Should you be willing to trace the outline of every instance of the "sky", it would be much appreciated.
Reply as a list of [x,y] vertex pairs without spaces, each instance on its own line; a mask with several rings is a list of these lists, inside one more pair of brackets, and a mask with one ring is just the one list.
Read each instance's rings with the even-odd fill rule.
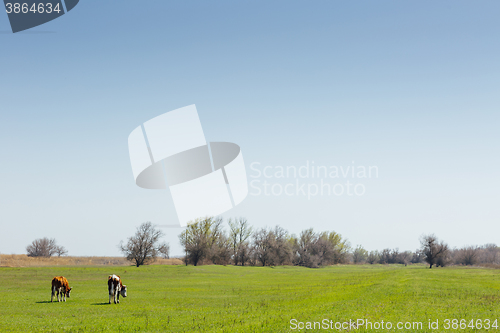
[[[421,234],[434,233],[452,247],[500,242],[500,151],[500,62],[500,26],[498,1],[256,1],[182,1],[150,0],[146,2],[82,0],[71,12],[53,21],[24,32],[12,34],[6,13],[0,16],[0,253],[25,253],[25,247],[37,237],[52,237],[76,256],[119,256],[118,243],[133,234],[137,226],[147,221],[160,225],[179,223],[169,192],[143,189],[135,185],[128,154],[127,139],[131,131],[154,116],[195,103],[207,141],[235,142],[241,147],[250,186],[248,198],[221,217],[246,217],[255,228],[281,226],[295,234],[309,227],[317,231],[334,230],[348,239],[353,246],[360,244],[369,250],[393,248],[416,250]],[[378,176],[369,178],[283,178],[256,176],[267,166],[269,171],[310,165],[343,168],[376,166]],[[266,180],[277,189],[288,184],[320,184],[321,180],[330,184],[349,182],[363,185],[363,195],[273,195],[255,194]],[[163,228],[174,256],[183,254],[178,238],[182,228]]]

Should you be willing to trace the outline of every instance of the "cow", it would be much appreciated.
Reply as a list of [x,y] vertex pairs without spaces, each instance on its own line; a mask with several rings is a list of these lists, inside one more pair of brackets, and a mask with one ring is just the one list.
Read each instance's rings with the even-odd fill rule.
[[119,298],[121,293],[122,297],[127,297],[127,286],[123,285],[120,276],[114,275],[110,275],[108,278],[108,284],[109,300],[109,304],[111,304],[111,302],[112,298],[115,304],[120,303]]
[[65,277],[59,276],[58,277],[54,277],[52,280],[51,298],[51,302],[53,302],[53,298],[57,291],[57,298],[58,302],[59,302],[63,301],[63,297],[64,297],[64,302],[66,302],[66,297],[70,298],[71,287],[70,289],[68,281]]

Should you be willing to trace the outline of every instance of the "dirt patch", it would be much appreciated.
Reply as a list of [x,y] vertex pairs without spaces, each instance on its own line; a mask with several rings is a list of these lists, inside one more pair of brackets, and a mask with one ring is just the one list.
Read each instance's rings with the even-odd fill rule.
[[[131,262],[122,257],[73,257],[69,256],[44,258],[45,257],[29,257],[26,255],[15,255],[17,254],[10,255],[2,254],[0,257],[0,267],[29,267],[52,266],[81,266],[79,265],[88,266],[102,265],[113,266],[128,266],[134,264]],[[173,258],[169,259],[157,259],[152,265],[179,265],[183,264],[182,260],[177,258]]]

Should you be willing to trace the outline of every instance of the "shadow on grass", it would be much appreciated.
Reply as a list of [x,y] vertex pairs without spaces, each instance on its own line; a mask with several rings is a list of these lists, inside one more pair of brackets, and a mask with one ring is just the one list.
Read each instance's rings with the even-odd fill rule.
[[[47,301],[39,301],[35,303],[40,304],[45,304],[56,303],[60,303],[56,301],[55,302]],[[109,305],[109,302],[104,302],[106,303],[102,302],[104,303],[93,303],[90,305]],[[62,301],[61,303],[63,303]]]

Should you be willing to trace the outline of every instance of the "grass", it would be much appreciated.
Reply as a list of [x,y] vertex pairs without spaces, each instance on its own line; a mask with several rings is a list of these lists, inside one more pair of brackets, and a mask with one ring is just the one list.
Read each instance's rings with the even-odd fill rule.
[[[99,266],[0,268],[0,332],[19,331],[87,332],[106,331],[127,332],[138,331],[161,332],[311,332],[315,330],[291,330],[290,319],[304,322],[320,321],[324,319],[341,322],[363,318],[375,322],[423,322],[423,330],[404,330],[404,332],[456,332],[456,330],[427,330],[428,320],[438,320],[442,329],[444,319],[497,319],[500,315],[500,271],[491,269],[441,268],[429,270],[422,266],[337,266],[315,269],[296,267],[170,266],[155,265],[137,268],[129,266]],[[65,303],[50,303],[50,281],[54,275],[62,275],[68,278],[73,289],[71,298]],[[128,288],[128,296],[117,305],[108,305],[107,278],[108,274],[119,274]],[[389,330],[367,330],[361,327],[355,332],[388,332]],[[468,327],[458,332],[486,332]],[[330,331],[345,332],[349,331],[332,329]]]

